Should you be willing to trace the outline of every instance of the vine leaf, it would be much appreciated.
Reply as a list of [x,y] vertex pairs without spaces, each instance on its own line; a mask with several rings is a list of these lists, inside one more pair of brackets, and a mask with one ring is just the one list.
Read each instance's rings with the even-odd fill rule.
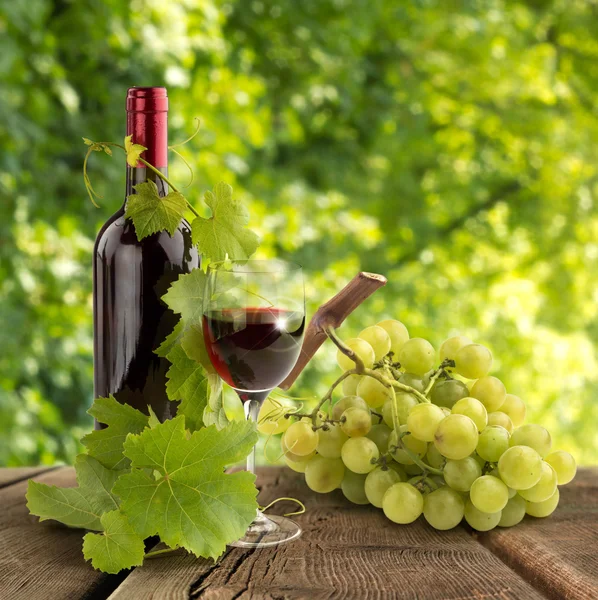
[[222,429],[230,423],[225,411],[223,404],[222,387],[222,379],[216,374],[207,376],[209,390],[208,401],[203,414],[203,421],[205,426],[215,425],[218,429]]
[[71,527],[90,529],[98,531],[102,530],[101,516],[108,511],[118,509],[118,500],[111,491],[116,480],[122,472],[105,468],[99,461],[89,455],[81,454],[75,460],[75,468],[78,487],[72,488],[64,488],[53,486],[30,480],[26,495],[28,508],[30,513],[40,517],[40,521],[49,520],[55,520]]
[[182,336],[185,331],[185,325],[183,320],[181,318],[175,326],[173,330],[162,342],[154,351],[155,354],[161,357],[166,357],[171,350],[180,342]]
[[139,144],[134,144],[132,141],[132,135],[124,137],[124,141],[127,163],[132,167],[136,167],[139,161],[140,156],[147,148]]
[[200,269],[194,269],[190,273],[179,276],[178,280],[172,283],[167,293],[162,296],[162,300],[176,313],[180,314],[183,320],[187,323],[201,322],[203,310],[203,298],[205,289],[206,279],[204,272]]
[[140,566],[143,562],[145,550],[143,540],[134,530],[128,522],[126,517],[118,509],[102,514],[100,519],[103,529],[103,533],[87,533],[83,539],[83,552],[85,560],[91,560],[93,567],[107,573],[113,574],[125,569],[135,566]]
[[[225,467],[246,457],[257,440],[254,424],[247,422],[234,422],[220,431],[214,426],[201,429],[188,436],[185,427],[185,418],[181,415],[136,435],[129,435],[124,446],[124,452],[131,460],[133,471],[120,477],[115,485],[114,490],[121,500],[121,509],[137,534],[143,538],[156,534],[170,547],[183,547],[196,556],[216,558],[225,550],[226,544],[240,538],[255,517],[257,506],[256,499],[255,476],[247,472],[224,473]],[[146,469],[152,469],[153,475],[147,474]]]
[[205,193],[205,202],[212,212],[212,218],[197,217],[192,223],[192,239],[199,247],[203,255],[214,261],[223,260],[228,256],[237,259],[247,259],[255,252],[259,244],[258,236],[252,231],[245,227],[249,221],[249,214],[245,206],[240,201],[232,199],[233,188],[224,182],[220,182],[215,185],[213,192],[209,191]]
[[156,184],[151,180],[134,186],[136,194],[128,196],[125,216],[133,221],[138,241],[152,234],[165,230],[172,236],[182,220],[187,204],[184,196],[179,192],[170,191],[165,197],[160,197]]

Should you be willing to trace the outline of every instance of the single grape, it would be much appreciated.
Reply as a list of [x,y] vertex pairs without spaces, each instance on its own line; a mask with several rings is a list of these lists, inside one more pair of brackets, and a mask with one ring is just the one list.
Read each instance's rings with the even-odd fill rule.
[[407,429],[418,439],[427,442],[433,441],[435,432],[438,426],[445,416],[442,410],[436,405],[429,403],[422,403],[413,407],[410,412],[407,419]]
[[291,426],[292,421],[284,416],[286,412],[294,412],[293,408],[286,400],[278,399],[276,401],[269,397],[265,400],[260,409],[257,422],[257,428],[259,432],[268,435],[276,435],[284,432]]
[[470,397],[464,397],[455,403],[451,410],[452,414],[461,414],[471,418],[476,425],[479,432],[483,431],[488,423],[488,414],[484,405],[477,399]]
[[[375,355],[374,351],[369,343],[359,338],[352,338],[346,341],[345,340],[345,345],[357,355],[362,361],[366,368],[371,368],[375,360]],[[337,352],[337,363],[344,372],[355,368],[355,362],[348,357],[339,349]]]
[[[382,408],[381,413],[383,417],[383,421],[388,427],[392,429],[394,428],[393,417],[393,411],[392,398],[384,404]],[[400,419],[399,422],[400,424]]]
[[493,462],[497,462],[502,455],[509,447],[509,432],[501,426],[492,425],[487,427],[480,433],[476,450],[479,456],[486,461]]
[[318,439],[318,443],[316,449],[319,455],[328,458],[340,458],[342,446],[347,441],[348,437],[338,424],[329,423],[326,429],[322,428],[317,431]]
[[533,448],[526,446],[520,445],[511,447],[503,453],[498,462],[498,467],[500,476],[504,483],[510,487],[519,491],[531,488],[539,481],[542,474],[542,460],[539,454]]
[[458,460],[469,456],[476,448],[478,440],[478,432],[475,423],[468,417],[458,414],[451,414],[442,420],[436,430],[434,438],[434,443],[441,454],[447,458]]
[[522,399],[515,395],[511,394],[506,394],[505,400],[500,408],[501,411],[508,415],[512,422],[514,427],[518,427],[522,425],[525,419],[526,413],[526,406]]
[[418,375],[423,375],[429,371],[434,367],[435,359],[435,352],[433,346],[426,340],[422,338],[413,338],[404,343],[400,351],[398,359],[404,369],[409,372]]
[[430,396],[431,401],[436,405],[450,409],[461,399],[469,396],[469,391],[466,385],[462,382],[456,379],[448,379],[436,383],[432,389]]
[[387,401],[392,398],[392,392],[382,383],[372,377],[367,376],[363,376],[357,388],[357,395],[365,400],[370,407],[375,408],[382,406]]
[[318,443],[318,436],[309,423],[301,421],[299,421],[292,424],[284,434],[284,441],[289,451],[296,455],[305,456],[315,451]]
[[548,463],[544,461],[542,463],[542,473],[538,482],[531,488],[519,491],[519,495],[526,500],[534,503],[542,502],[550,498],[554,493],[557,488],[557,482],[558,478],[555,469]]
[[489,413],[499,410],[504,402],[506,397],[506,389],[504,385],[498,378],[491,376],[487,376],[479,378],[472,387],[470,395],[483,403]]
[[520,445],[532,447],[542,457],[546,456],[550,453],[551,447],[551,437],[549,432],[542,426],[534,424],[526,424],[514,430],[510,439],[510,446],[516,446]]
[[560,498],[559,489],[557,488],[552,496],[542,502],[532,502],[526,501],[526,513],[531,516],[541,518],[546,517],[553,513],[557,506]]
[[299,473],[305,473],[306,468],[311,459],[315,454],[311,456],[310,455],[309,459],[302,461],[295,461],[291,460],[288,456],[284,455],[284,460],[287,466],[293,470]]
[[407,329],[404,324],[396,320],[385,320],[378,323],[377,326],[380,327],[386,331],[390,338],[391,343],[390,350],[394,353],[395,361],[400,350],[406,341],[409,340],[409,334]]
[[426,495],[424,502],[423,514],[427,522],[433,527],[438,530],[447,530],[456,527],[461,521],[464,515],[464,510],[465,504],[459,493],[448,487],[444,486]]
[[357,387],[363,376],[361,375],[352,374],[345,378],[342,383],[342,391],[345,396],[352,396],[357,395]]
[[395,472],[399,474],[401,481],[406,481],[408,477],[407,478],[407,474],[405,470],[406,466],[402,465],[399,464],[394,461],[390,461],[387,465],[388,468],[395,471]]
[[445,480],[446,484],[456,491],[463,492],[468,492],[471,488],[472,484],[482,475],[482,470],[478,462],[472,457],[468,457],[458,460],[447,460],[443,470]]
[[383,497],[388,488],[394,484],[405,480],[404,476],[402,477],[400,473],[390,468],[385,469],[381,467],[378,467],[367,475],[365,482],[365,494],[370,503],[378,508],[382,508]]
[[305,470],[305,480],[309,488],[318,493],[328,493],[341,486],[345,473],[345,468],[343,462],[339,459],[327,458],[320,456],[314,456],[308,463]]
[[408,483],[404,482],[398,482],[389,487],[383,496],[382,507],[387,518],[396,523],[403,524],[407,524],[413,522],[422,514],[424,501],[421,493],[415,487]]
[[[419,440],[412,435],[407,434],[401,438],[401,445],[406,447],[410,451],[419,457],[423,457],[427,451],[428,444],[426,442]],[[394,460],[403,465],[413,465],[414,462],[402,447],[397,447],[391,454]],[[398,446],[397,440],[398,438],[396,431],[393,430],[389,439],[389,449]],[[399,433],[403,433],[407,431],[407,426],[405,425],[399,428]]]
[[345,396],[332,406],[331,417],[334,420],[339,420],[346,409],[353,407],[360,408],[369,411],[369,408],[367,404],[363,399],[358,396]]
[[369,411],[360,408],[352,407],[345,410],[341,416],[341,429],[348,437],[360,437],[365,435],[371,430],[371,417]]
[[465,521],[474,529],[480,531],[488,531],[496,527],[500,521],[501,515],[501,511],[493,513],[486,513],[481,511],[475,507],[471,500],[467,500],[464,511]]
[[468,338],[464,336],[454,336],[446,340],[440,345],[439,356],[441,362],[446,359],[455,360],[456,353],[464,346],[472,344],[472,341]]
[[386,424],[380,423],[372,426],[370,430],[366,436],[373,441],[377,446],[381,454],[387,453],[389,440],[392,430]]
[[366,478],[366,475],[362,475],[354,473],[349,470],[345,470],[345,474],[341,486],[342,491],[345,497],[354,504],[364,505],[370,503],[366,495],[364,487]]
[[489,349],[479,344],[470,344],[464,346],[458,350],[454,358],[456,371],[465,378],[470,379],[478,379],[485,376],[489,372],[492,365],[492,355]]
[[509,498],[507,486],[498,478],[489,475],[485,475],[475,480],[472,485],[470,491],[470,499],[474,506],[479,510],[486,513],[495,513],[501,511],[507,503]]
[[389,335],[386,330],[378,326],[372,326],[366,328],[359,333],[358,338],[362,339],[368,342],[374,351],[376,361],[381,360],[390,351],[391,345],[391,340]]
[[526,513],[526,501],[520,496],[517,494],[510,499],[502,510],[501,518],[498,524],[499,527],[512,527],[522,521]]
[[421,476],[423,473],[422,469],[417,465],[414,462],[413,464],[407,465],[401,465],[408,478],[415,476]]
[[572,455],[564,451],[556,451],[549,454],[545,457],[545,461],[551,465],[555,469],[558,480],[558,485],[564,485],[570,482],[575,477],[576,471],[576,462]]
[[353,438],[349,438],[342,447],[341,457],[346,467],[355,473],[366,474],[372,471],[376,468],[376,464],[372,463],[372,459],[377,460],[380,455],[379,451],[375,443],[368,438],[362,437],[357,437]]
[[500,426],[506,429],[510,433],[512,433],[514,428],[511,419],[503,412],[499,411],[495,411],[488,414],[488,426]]
[[406,372],[401,375],[398,381],[403,384],[413,388],[423,394],[427,386],[429,377],[424,377],[411,373]]
[[442,456],[434,444],[428,444],[426,455],[426,461],[431,467],[439,469],[443,467],[446,461],[445,457]]

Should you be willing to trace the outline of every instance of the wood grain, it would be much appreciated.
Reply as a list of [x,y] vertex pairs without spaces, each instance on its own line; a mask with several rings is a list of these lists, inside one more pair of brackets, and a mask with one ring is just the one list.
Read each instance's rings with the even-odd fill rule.
[[34,476],[51,470],[56,467],[45,467],[41,466],[39,467],[4,468],[0,468],[0,488],[5,487],[14,483],[30,478]]
[[543,520],[527,516],[521,524],[507,530],[498,529],[478,536],[479,541],[497,555],[508,565],[551,598],[561,598],[581,600],[596,600],[598,596],[598,467],[580,471],[572,484],[560,488],[560,505],[552,516]]
[[370,273],[360,272],[339,292],[332,298],[318,309],[310,321],[305,334],[300,356],[294,368],[288,376],[279,386],[283,390],[289,389],[314,355],[327,338],[324,328],[330,325],[336,328],[341,326],[345,319],[366,299],[378,289],[387,283],[386,278],[381,275]]

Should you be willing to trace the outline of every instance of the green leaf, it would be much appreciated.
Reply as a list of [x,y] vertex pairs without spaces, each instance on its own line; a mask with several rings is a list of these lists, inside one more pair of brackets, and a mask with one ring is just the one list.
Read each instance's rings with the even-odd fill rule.
[[212,375],[208,375],[208,390],[209,388],[208,402],[204,410],[203,417],[203,421],[205,426],[215,425],[218,429],[222,429],[230,422],[224,409],[222,390],[222,380],[217,374]]
[[83,136],[83,140],[86,145],[91,146],[95,144],[95,142],[94,142],[88,138],[84,137]]
[[[214,427],[203,428],[187,438],[184,417],[178,416],[138,435],[130,435],[125,442],[125,453],[132,460],[133,472],[120,477],[113,490],[122,500],[121,508],[136,532],[143,538],[156,534],[170,547],[183,547],[197,556],[216,558],[225,550],[226,544],[240,538],[255,517],[257,506],[256,499],[255,476],[245,471],[230,474],[224,473],[224,467],[245,458],[257,440],[254,424],[247,422],[236,422],[219,431]],[[155,470],[162,476],[157,480],[142,469]]]
[[122,472],[107,469],[95,459],[89,455],[81,454],[76,458],[75,467],[78,488],[64,488],[53,486],[30,480],[28,484],[28,490],[26,494],[28,508],[30,513],[40,517],[40,521],[51,519],[72,527],[99,530],[103,528],[100,519],[101,515],[108,511],[118,509],[118,501],[111,491],[116,480]]
[[194,269],[190,273],[180,275],[177,281],[172,283],[167,293],[162,296],[162,300],[175,312],[182,315],[183,320],[187,323],[201,322],[201,318],[203,313],[203,300],[206,282],[206,276],[201,269]]
[[83,550],[84,558],[91,561],[93,567],[107,573],[115,574],[124,569],[142,565],[145,551],[143,539],[137,534],[128,522],[126,516],[117,510],[104,513],[101,517],[102,533],[87,533],[83,539]]
[[192,359],[202,365],[207,373],[212,374],[216,372],[209,358],[207,351],[203,334],[203,328],[201,322],[196,322],[188,327],[185,331],[181,339],[181,346],[189,358]]
[[148,406],[149,415],[148,420],[148,425],[151,429],[152,428],[160,424],[160,421],[153,410],[149,404]]
[[171,191],[165,197],[160,197],[156,184],[152,180],[134,186],[136,193],[127,197],[125,216],[133,221],[138,241],[152,234],[165,230],[172,236],[182,220],[186,207],[186,201],[183,195],[178,192]]
[[203,414],[208,398],[208,384],[203,366],[189,358],[181,346],[175,346],[172,351],[168,354],[167,358],[172,364],[167,373],[166,391],[170,400],[181,400],[177,413],[185,416],[188,429],[194,431],[203,427]]
[[240,201],[232,199],[233,187],[223,182],[219,182],[214,188],[214,192],[206,192],[205,201],[212,212],[212,218],[197,217],[192,223],[192,239],[199,247],[203,255],[212,261],[224,260],[227,256],[234,259],[247,259],[255,252],[259,244],[259,239],[253,231],[245,228],[249,221],[249,214],[245,206]]
[[128,467],[129,461],[123,454],[123,444],[128,433],[140,433],[148,423],[148,416],[126,404],[122,404],[111,396],[107,398],[97,398],[87,412],[101,423],[106,424],[107,428],[94,431],[84,436],[81,441],[88,448],[88,453],[108,468],[115,469],[122,469]]
[[181,319],[175,326],[173,330],[154,351],[155,354],[161,357],[166,357],[168,353],[172,350],[175,345],[179,343],[181,337],[185,330],[185,325],[183,320]]
[[147,148],[141,145],[132,143],[132,135],[124,137],[124,142],[126,154],[126,159],[128,164],[132,167],[136,167],[139,161],[140,156]]

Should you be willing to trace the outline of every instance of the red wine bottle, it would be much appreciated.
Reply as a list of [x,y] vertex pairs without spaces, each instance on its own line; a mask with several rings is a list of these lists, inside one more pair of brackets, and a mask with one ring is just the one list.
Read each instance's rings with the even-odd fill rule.
[[[140,161],[135,167],[127,165],[125,203],[102,227],[95,242],[93,259],[94,343],[94,397],[106,397],[111,393],[120,402],[133,406],[147,414],[149,404],[161,420],[169,419],[177,405],[168,400],[165,389],[168,361],[153,352],[172,330],[178,319],[161,300],[171,283],[182,274],[200,266],[200,257],[192,243],[190,225],[184,220],[173,235],[163,231],[138,241],[133,224],[125,216],[126,197],[134,193],[134,185],[151,180],[155,182],[161,196],[168,193],[167,185]],[[132,141],[148,149],[140,156],[167,176],[167,121],[168,101],[166,89],[161,87],[135,87],[128,90],[126,105],[127,115],[127,135],[132,135]]]

